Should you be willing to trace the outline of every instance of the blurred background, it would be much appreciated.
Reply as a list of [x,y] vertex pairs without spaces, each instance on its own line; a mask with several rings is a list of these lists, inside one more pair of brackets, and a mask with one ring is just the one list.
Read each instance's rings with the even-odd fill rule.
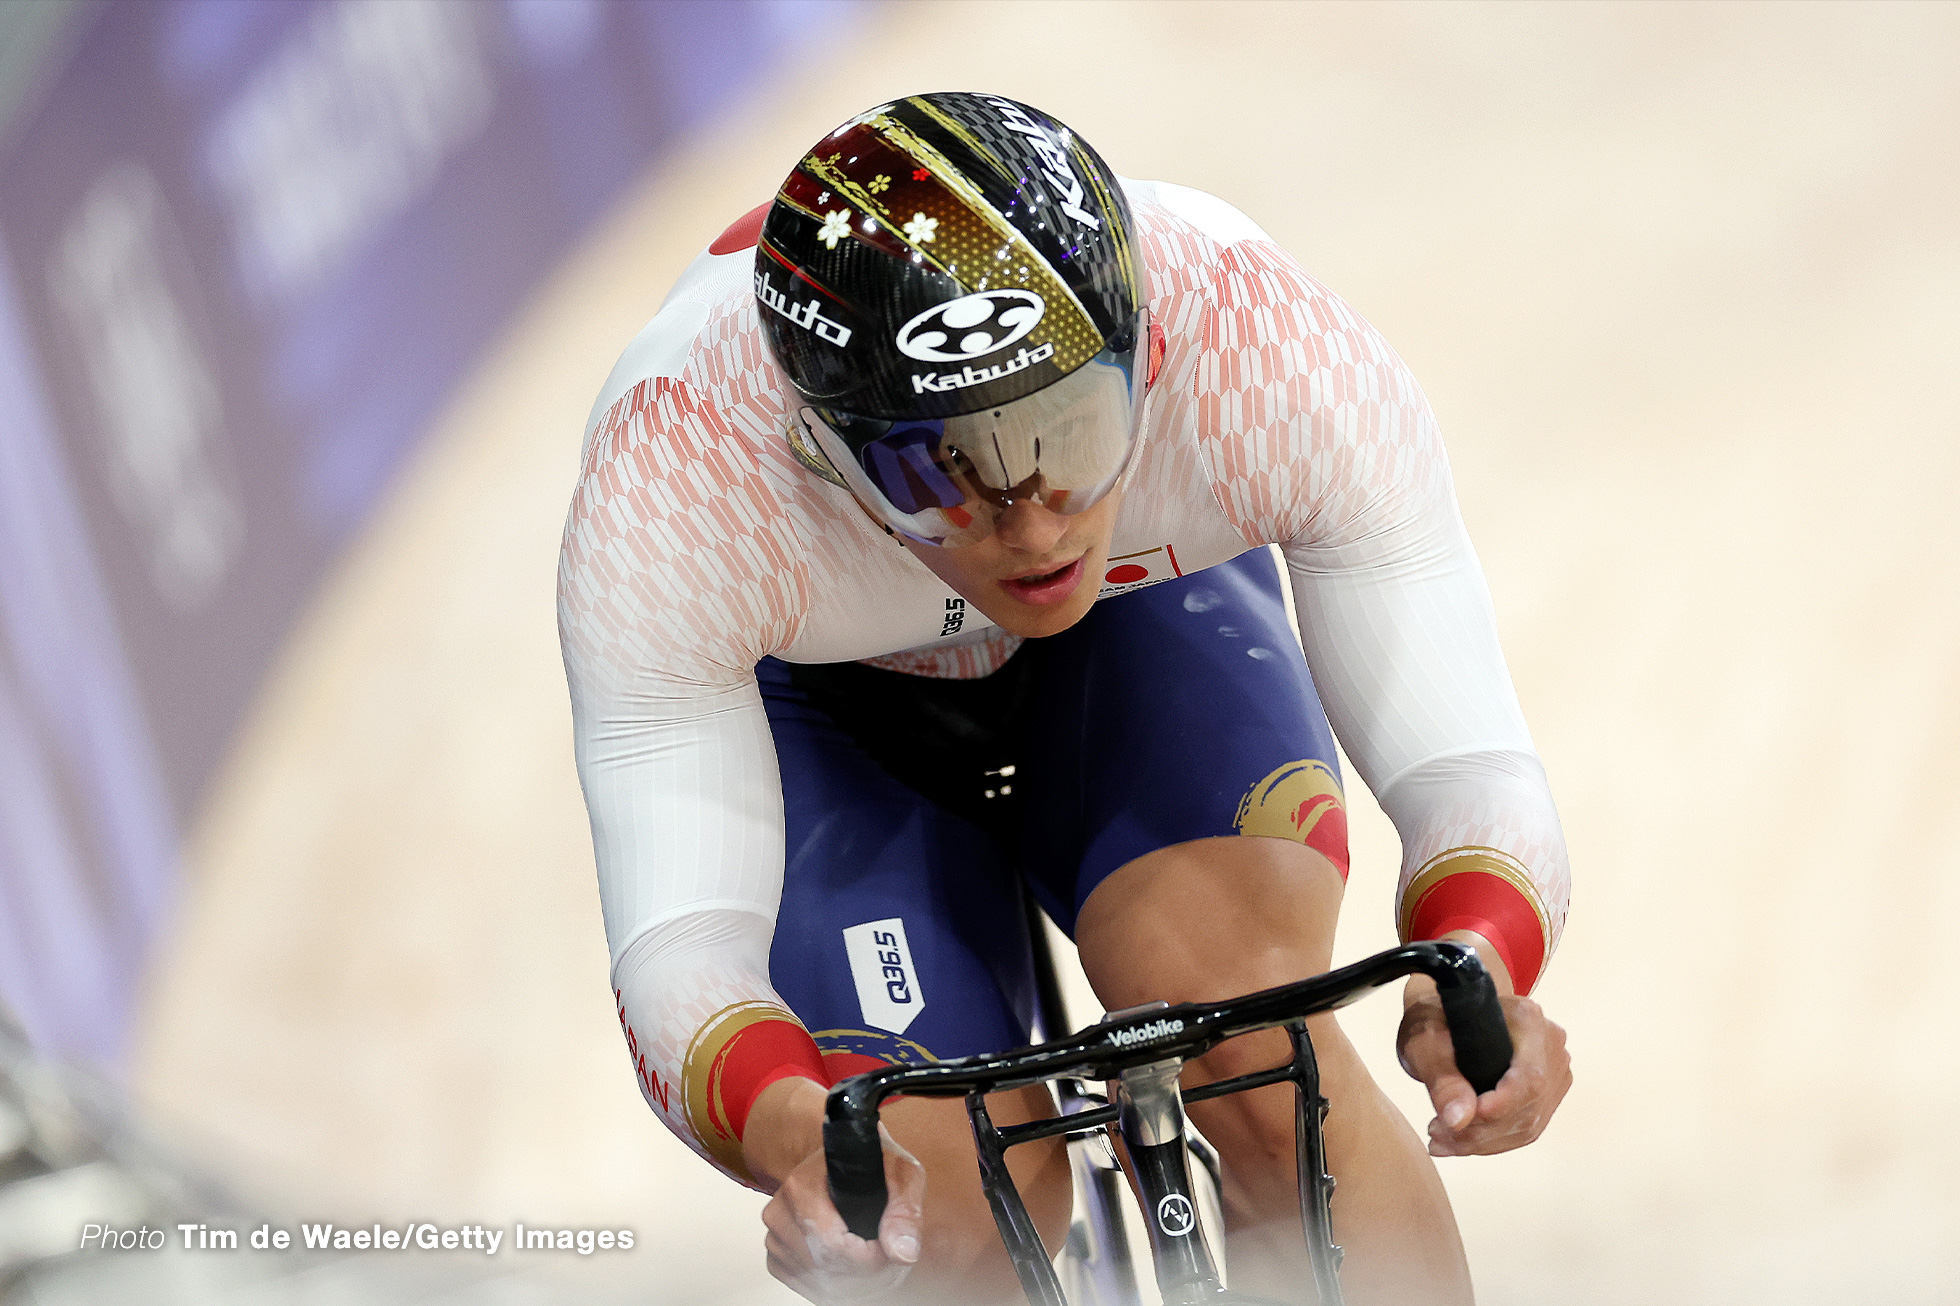
[[[1570,928],[1538,996],[1570,1032],[1578,1085],[1544,1139],[1513,1155],[1443,1162],[1484,1301],[1502,1303],[1960,1301],[1960,1155],[1950,1125],[1960,1058],[1944,944],[1960,903],[1960,187],[1960,10],[1950,5],[1459,5],[298,0],[15,1],[0,7],[0,996],[32,1047],[2,1040],[24,1126],[0,1134],[0,1288],[85,1273],[65,1225],[30,1239],[20,1190],[72,1171],[193,1175],[210,1190],[70,1186],[63,1211],[270,1211],[273,1218],[636,1229],[633,1252],[494,1257],[542,1295],[783,1306],[760,1257],[759,1198],[711,1174],[639,1101],[615,1021],[554,625],[554,563],[588,405],[682,266],[844,117],[907,91],[986,88],[1035,103],[1075,126],[1124,174],[1199,186],[1239,205],[1399,348],[1438,409],[1517,683],[1565,819],[1576,879]],[[1393,943],[1394,834],[1357,787],[1344,959]],[[1392,998],[1346,1019],[1386,1087],[1421,1125],[1427,1104],[1394,1065]]]

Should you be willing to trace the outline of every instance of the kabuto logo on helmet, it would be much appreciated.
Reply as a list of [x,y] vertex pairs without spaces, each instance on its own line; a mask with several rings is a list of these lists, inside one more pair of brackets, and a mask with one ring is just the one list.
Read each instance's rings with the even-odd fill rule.
[[914,359],[934,363],[961,363],[1003,350],[1028,335],[1045,316],[1046,302],[1034,292],[1016,289],[986,290],[928,308],[905,323],[894,338],[899,351]]
[[772,285],[761,268],[756,268],[753,278],[754,289],[758,302],[780,316],[827,341],[840,347],[848,345],[852,335],[850,328],[822,313],[820,300],[814,298],[801,303],[794,301],[788,294]]
[[1003,127],[1025,137],[1043,161],[1043,173],[1058,192],[1058,205],[1065,214],[1090,230],[1100,230],[1101,224],[1097,217],[1083,208],[1084,188],[1064,150],[1013,101],[989,96],[987,101],[1001,111]]

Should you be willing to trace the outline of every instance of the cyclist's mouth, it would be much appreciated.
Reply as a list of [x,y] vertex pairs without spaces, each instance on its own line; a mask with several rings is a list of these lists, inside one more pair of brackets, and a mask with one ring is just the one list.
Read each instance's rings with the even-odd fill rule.
[[1052,571],[1005,580],[1000,583],[1011,595],[1022,602],[1035,605],[1052,605],[1064,601],[1074,592],[1082,577],[1084,559],[1080,557]]

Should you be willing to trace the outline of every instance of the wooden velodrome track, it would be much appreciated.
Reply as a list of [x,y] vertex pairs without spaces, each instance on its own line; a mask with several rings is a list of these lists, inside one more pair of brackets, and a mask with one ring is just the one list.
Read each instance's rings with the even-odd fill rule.
[[[1519,689],[1561,804],[1576,871],[1572,923],[1540,996],[1570,1031],[1579,1084],[1544,1140],[1506,1158],[1443,1162],[1484,1299],[1494,1303],[1950,1302],[1960,1298],[1960,1203],[1952,1113],[1960,1067],[1948,946],[1960,907],[1960,443],[1959,10],[1949,7],[1414,7],[940,4],[887,9],[669,159],[547,286],[473,375],[301,627],[197,827],[187,891],[149,992],[135,1089],[200,1155],[297,1217],[636,1228],[631,1256],[524,1260],[683,1303],[785,1301],[761,1269],[759,1199],[710,1174],[659,1127],[637,1097],[614,1018],[553,622],[554,564],[586,409],[610,365],[693,253],[773,187],[806,143],[877,99],[923,88],[998,88],[1070,120],[1125,174],[1195,184],[1236,202],[1383,330],[1409,361],[1440,413]],[[1358,788],[1345,958],[1390,944],[1394,835]],[[1394,1067],[1392,998],[1353,1010],[1347,1023],[1396,1100],[1424,1120],[1423,1094]]]

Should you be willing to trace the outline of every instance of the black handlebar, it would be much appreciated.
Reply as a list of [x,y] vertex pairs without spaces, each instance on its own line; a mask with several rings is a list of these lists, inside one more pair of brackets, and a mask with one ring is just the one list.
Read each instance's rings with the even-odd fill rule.
[[1513,1048],[1495,984],[1479,963],[1476,975],[1460,985],[1439,986],[1439,994],[1453,1043],[1456,1065],[1478,1094],[1492,1090],[1510,1067]]
[[1479,1094],[1492,1088],[1509,1067],[1513,1049],[1494,984],[1472,949],[1455,943],[1419,943],[1393,949],[1327,974],[1212,1004],[1189,1003],[1147,1010],[1095,1025],[1067,1037],[1005,1053],[979,1055],[919,1066],[889,1066],[841,1081],[830,1090],[823,1129],[830,1197],[853,1234],[875,1240],[887,1197],[878,1115],[883,1100],[897,1093],[924,1096],[962,1096],[1023,1086],[1066,1076],[1110,1080],[1131,1066],[1201,1055],[1223,1040],[1344,1006],[1371,989],[1417,971],[1431,976],[1437,984],[1459,1067]]
[[876,1110],[868,1116],[843,1120],[826,1118],[823,1127],[829,1194],[850,1231],[868,1240],[875,1240],[887,1199],[883,1154]]

